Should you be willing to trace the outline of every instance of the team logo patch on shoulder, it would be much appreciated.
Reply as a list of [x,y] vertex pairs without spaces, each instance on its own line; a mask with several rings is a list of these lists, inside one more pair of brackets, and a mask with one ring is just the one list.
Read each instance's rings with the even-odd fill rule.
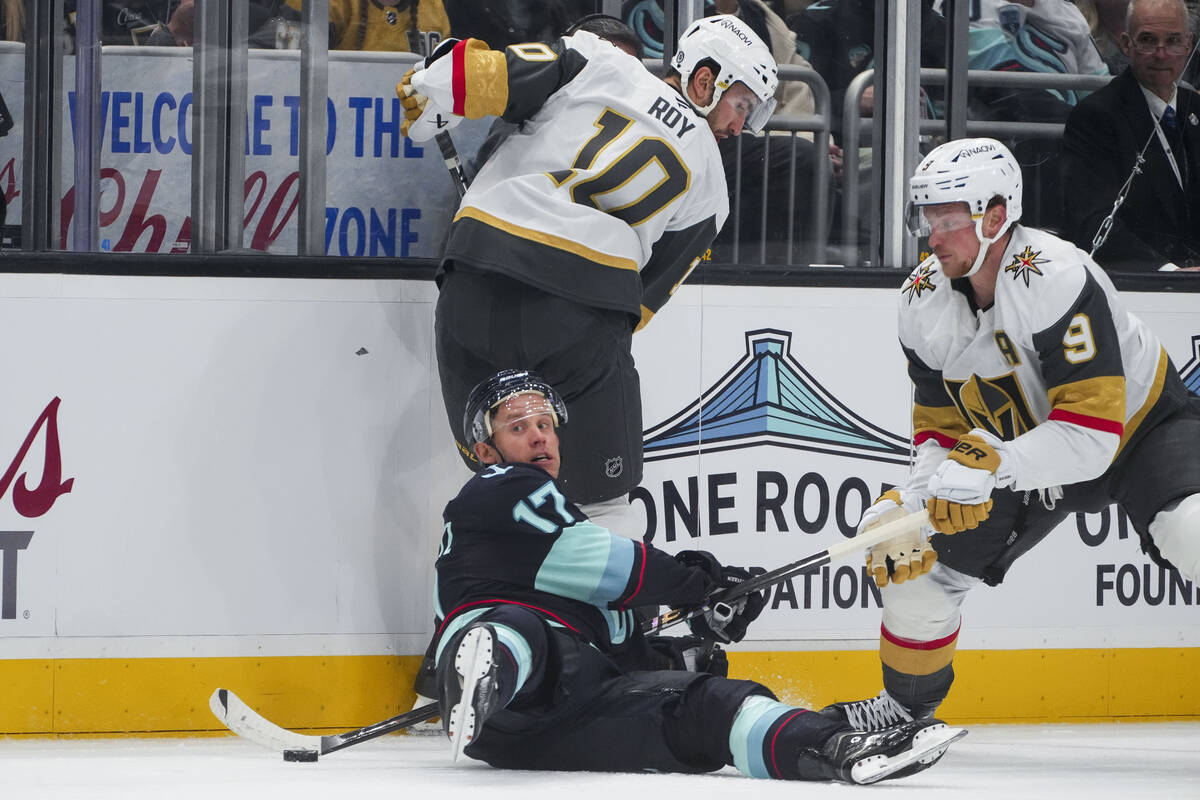
[[910,275],[908,280],[903,287],[902,291],[911,303],[914,297],[919,297],[925,289],[931,292],[936,291],[936,285],[932,282],[931,277],[933,270],[932,266],[926,265],[922,265]]
[[1013,274],[1013,280],[1023,279],[1026,287],[1030,286],[1030,275],[1044,275],[1037,265],[1047,263],[1049,259],[1039,258],[1041,251],[1033,251],[1027,245],[1022,252],[1015,255],[1012,262],[1004,268],[1004,272]]

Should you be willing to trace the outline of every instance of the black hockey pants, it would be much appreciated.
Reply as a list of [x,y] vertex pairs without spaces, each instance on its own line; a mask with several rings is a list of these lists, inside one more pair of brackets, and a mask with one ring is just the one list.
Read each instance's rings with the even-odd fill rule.
[[[530,675],[506,708],[489,717],[483,730],[465,750],[467,755],[501,768],[545,770],[707,772],[733,764],[728,738],[736,713],[748,696],[773,696],[765,687],[753,682],[720,678],[709,674],[677,671],[621,672],[605,654],[570,631],[549,625],[536,614],[519,606],[505,605],[491,610],[471,624],[487,622],[504,625],[518,632],[531,648]],[[442,651],[438,670],[449,669],[464,627]]]

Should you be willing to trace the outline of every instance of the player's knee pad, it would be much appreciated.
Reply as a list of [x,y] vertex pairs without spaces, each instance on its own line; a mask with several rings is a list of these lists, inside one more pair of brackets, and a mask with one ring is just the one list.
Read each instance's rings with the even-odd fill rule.
[[1200,584],[1200,494],[1193,494],[1184,498],[1172,508],[1162,510],[1155,515],[1149,526],[1151,537],[1162,555],[1184,576]]
[[634,508],[627,496],[622,496],[592,503],[579,505],[581,509],[593,523],[607,529],[617,535],[637,541],[641,541],[646,529],[646,521],[643,514]]
[[883,604],[883,624],[886,629],[903,638],[921,641],[943,638],[958,630],[961,621],[960,608],[966,592],[981,581],[966,575],[937,562],[928,574],[901,584],[891,583],[881,589]]

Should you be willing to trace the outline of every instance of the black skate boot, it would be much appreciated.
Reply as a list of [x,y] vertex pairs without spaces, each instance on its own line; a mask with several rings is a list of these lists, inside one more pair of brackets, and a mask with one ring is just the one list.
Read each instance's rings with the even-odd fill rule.
[[[435,650],[436,637],[430,644],[424,657],[414,680],[413,689],[416,695],[412,708],[417,709],[436,701],[438,694],[438,681],[434,656]],[[441,735],[443,731],[442,720],[439,715],[405,729],[409,735],[420,735],[424,736]]]
[[925,713],[915,713],[894,699],[885,689],[876,697],[858,701],[833,703],[820,710],[820,714],[828,718],[843,721],[859,731],[878,731],[903,723],[932,716],[932,710]]
[[504,705],[508,694],[502,686],[503,678],[498,660],[500,646],[493,627],[487,623],[470,627],[457,646],[452,662],[442,673],[441,693],[444,729],[452,742],[454,760],[458,760],[467,746],[478,737],[487,719]]
[[952,743],[966,735],[966,729],[948,727],[939,720],[930,718],[906,722],[878,731],[851,730],[835,734],[818,749],[813,747],[800,755],[801,761],[808,760],[811,767],[821,765],[830,778],[854,784],[870,784],[881,780],[905,777],[927,769],[938,761]]

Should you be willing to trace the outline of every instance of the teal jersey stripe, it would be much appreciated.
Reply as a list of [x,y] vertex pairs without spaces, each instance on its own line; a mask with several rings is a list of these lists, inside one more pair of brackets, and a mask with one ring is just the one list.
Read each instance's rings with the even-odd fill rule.
[[532,652],[528,643],[521,634],[514,629],[506,625],[493,623],[493,627],[500,642],[512,653],[518,669],[517,680],[513,692],[514,697],[524,685],[531,672],[532,664]]
[[603,607],[623,594],[633,567],[635,555],[633,541],[614,535],[606,529],[586,520],[564,528],[544,560],[536,576],[534,585],[536,589]]
[[440,661],[444,649],[456,633],[486,612],[492,610],[495,606],[486,606],[463,612],[450,621],[440,635],[435,661]]
[[[516,662],[518,671],[514,694],[523,686],[531,671],[532,665],[532,651],[526,640],[514,629],[509,626],[497,623],[490,623],[495,631],[500,643],[511,652]],[[449,623],[440,638],[435,661],[440,662],[444,648],[457,632],[468,626],[486,612],[493,610],[496,606],[489,606],[464,612]]]
[[764,740],[771,726],[785,714],[801,711],[764,696],[751,696],[744,701],[735,717],[729,736],[729,744],[735,767],[746,776],[756,778],[771,778],[764,760]]

